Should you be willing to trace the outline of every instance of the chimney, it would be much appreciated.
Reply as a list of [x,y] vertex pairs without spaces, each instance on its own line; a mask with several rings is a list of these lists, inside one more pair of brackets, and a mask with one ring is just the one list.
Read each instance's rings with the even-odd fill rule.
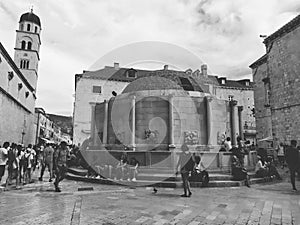
[[227,81],[226,77],[223,77],[219,78],[220,83],[224,85],[226,84],[226,79]]
[[208,65],[204,64],[202,65],[201,66],[201,73],[203,76],[207,76],[207,66]]
[[193,71],[192,72],[192,68],[191,70],[190,68],[186,70],[185,73],[189,75],[191,75]]
[[119,63],[114,62],[116,63],[114,63],[114,68],[115,70],[119,70],[120,68],[119,67]]
[[168,70],[168,65],[164,65],[164,69],[165,71]]
[[197,77],[201,74],[200,73],[199,69],[198,69],[194,71],[193,74],[193,75]]

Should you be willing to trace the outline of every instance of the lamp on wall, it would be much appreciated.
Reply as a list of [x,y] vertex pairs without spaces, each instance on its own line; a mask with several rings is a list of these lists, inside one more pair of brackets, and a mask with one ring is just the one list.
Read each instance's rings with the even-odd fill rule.
[[8,80],[11,81],[13,79],[14,75],[15,74],[11,71],[9,71],[8,74]]
[[22,89],[23,85],[22,83],[18,83],[18,90],[20,91]]

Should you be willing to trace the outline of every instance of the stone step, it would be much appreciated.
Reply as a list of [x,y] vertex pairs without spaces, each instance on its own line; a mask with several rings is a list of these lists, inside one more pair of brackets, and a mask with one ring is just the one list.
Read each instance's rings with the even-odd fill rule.
[[[151,187],[155,186],[156,187],[175,188],[182,187],[182,182],[180,181],[153,180],[153,181],[149,180],[145,180],[139,179],[138,180],[134,182],[130,181],[116,181],[112,179],[108,179],[94,178],[77,175],[68,172],[67,174],[67,178],[73,180],[103,184],[116,185],[120,185],[138,187],[138,186]],[[243,181],[223,180],[210,180],[208,187],[236,187],[245,185]],[[254,184],[259,183],[268,182],[269,180],[262,178],[255,178],[250,180],[250,184]],[[202,183],[200,182],[191,182],[191,186],[194,187],[202,187]]]
[[[139,180],[158,181],[181,181],[181,176],[179,173],[176,177],[176,175],[171,173],[171,172],[166,173],[166,171],[155,171],[158,173],[151,173],[148,171],[138,172],[138,178]],[[211,173],[209,172],[210,181],[228,181],[232,180],[232,176],[230,174],[218,173]],[[87,170],[85,169],[73,168],[69,168],[68,171],[74,175],[85,176],[87,175]],[[249,173],[250,178],[254,178],[255,173]]]

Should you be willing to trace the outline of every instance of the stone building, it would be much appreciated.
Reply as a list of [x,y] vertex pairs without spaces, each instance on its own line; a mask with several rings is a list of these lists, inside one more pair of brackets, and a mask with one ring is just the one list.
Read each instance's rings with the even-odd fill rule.
[[170,76],[178,76],[182,77],[181,82],[182,85],[188,86],[187,82],[184,78],[188,76],[191,83],[198,83],[205,92],[210,93],[220,99],[227,100],[236,100],[240,110],[236,109],[236,118],[240,112],[240,117],[243,122],[239,128],[237,123],[235,128],[238,132],[233,135],[228,132],[224,135],[229,136],[245,135],[245,138],[253,140],[255,136],[255,121],[253,115],[253,96],[252,83],[248,80],[239,80],[241,81],[230,80],[207,74],[207,65],[202,65],[200,70],[193,71],[189,69],[185,71],[179,71],[169,70],[166,64],[162,70],[149,71],[151,70],[142,70],[130,68],[121,68],[118,63],[114,63],[113,67],[106,66],[102,69],[95,71],[85,71],[81,74],[77,74],[75,77],[75,98],[73,116],[74,120],[74,131],[73,140],[75,144],[81,143],[90,136],[91,114],[91,108],[90,103],[100,103],[113,97],[112,91],[116,94],[121,94],[128,84],[141,77],[156,74],[170,74]]
[[14,60],[10,56],[2,44],[0,42],[0,143],[7,141],[26,144],[33,143],[35,142],[34,133],[34,112],[36,97],[36,93],[38,74],[39,52],[41,43],[40,39],[41,23],[39,17],[37,16],[32,11],[21,15],[19,23],[19,28],[17,29]]
[[278,30],[266,38],[264,42],[266,49],[266,54],[250,65],[253,75],[254,87],[255,111],[257,130],[257,139],[270,139],[276,142],[284,142],[288,143],[292,139],[300,140],[300,77],[299,73],[300,69],[300,14],[298,16],[286,24]]
[[[43,108],[35,108],[34,133],[35,132],[34,137],[35,135],[35,142],[34,142],[36,145],[48,143],[60,143],[61,141],[65,141],[69,144],[72,144],[71,137],[70,135],[63,132],[61,127],[54,122],[51,118],[45,111]],[[53,114],[50,115],[54,116]]]

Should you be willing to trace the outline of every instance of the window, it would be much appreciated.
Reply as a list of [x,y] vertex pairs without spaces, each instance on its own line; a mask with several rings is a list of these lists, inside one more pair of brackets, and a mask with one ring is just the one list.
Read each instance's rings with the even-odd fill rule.
[[234,96],[233,95],[229,95],[228,98],[229,101],[233,101]]
[[20,24],[20,30],[22,31],[24,28],[24,24]]
[[29,25],[31,24],[27,24],[27,31],[30,31],[31,26]]
[[102,90],[101,86],[93,86],[93,93],[97,93],[101,94]]
[[20,68],[23,69],[29,69],[29,60],[25,59],[22,59],[20,62]]
[[35,25],[35,33],[37,33],[37,27]]
[[27,47],[28,50],[31,50],[32,44],[29,40]]
[[127,72],[127,77],[132,78],[136,78],[136,70],[133,69],[129,69]]
[[270,83],[270,79],[267,77],[262,80],[264,82],[265,98],[265,107],[270,107],[270,97],[271,93],[270,90],[271,88]]
[[26,43],[27,42],[23,41],[21,43],[21,49],[25,49],[26,47]]

